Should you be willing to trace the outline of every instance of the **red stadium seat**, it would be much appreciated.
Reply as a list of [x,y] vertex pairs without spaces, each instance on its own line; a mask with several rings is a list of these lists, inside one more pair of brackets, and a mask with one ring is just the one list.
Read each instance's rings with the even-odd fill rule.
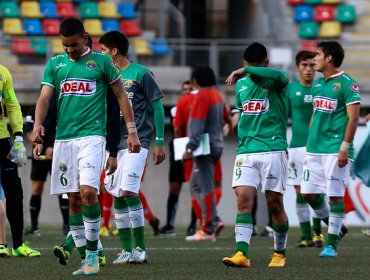
[[139,36],[143,33],[142,32],[138,24],[137,20],[133,19],[131,20],[121,20],[120,25],[121,31],[128,37],[134,37]]
[[305,4],[305,0],[288,0],[286,1],[288,5],[298,5]]
[[309,51],[316,52],[317,48],[317,42],[313,40],[308,40],[310,41],[303,41],[301,45],[301,50],[305,50]]
[[335,20],[335,8],[334,6],[326,5],[319,5],[315,7],[314,18],[315,21],[318,22],[331,21]]
[[44,19],[43,22],[43,30],[45,34],[45,35],[50,36],[55,36],[59,35],[59,25],[60,23],[58,19]]
[[75,17],[77,16],[75,12],[74,7],[72,2],[57,2],[56,5],[57,13],[58,13],[60,17],[64,18],[71,17]]
[[35,52],[32,48],[30,39],[12,39],[12,52],[15,54],[35,54]]

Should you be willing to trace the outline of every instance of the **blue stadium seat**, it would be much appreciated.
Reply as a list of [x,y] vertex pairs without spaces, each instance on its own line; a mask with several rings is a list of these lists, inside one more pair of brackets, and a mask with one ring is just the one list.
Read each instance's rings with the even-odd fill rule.
[[59,16],[57,13],[56,6],[55,2],[40,2],[40,10],[42,14],[43,14],[45,18],[58,18]]
[[23,29],[26,33],[28,35],[44,35],[42,28],[41,21],[38,19],[23,19]]
[[294,10],[295,10],[294,20],[297,22],[311,21],[313,18],[314,13],[314,9],[312,6],[308,5],[297,5],[299,6],[295,6]]
[[107,32],[116,30],[120,30],[119,22],[117,20],[111,19],[103,19],[102,22],[102,28],[104,32]]
[[156,39],[158,40],[152,40],[150,43],[150,49],[151,49],[153,54],[156,55],[166,55],[171,53],[172,52],[170,48],[169,49],[168,41],[164,40]]
[[133,4],[129,2],[125,2],[121,3],[118,3],[118,12],[122,17],[124,19],[133,19],[137,18],[137,15],[135,9],[134,4]]

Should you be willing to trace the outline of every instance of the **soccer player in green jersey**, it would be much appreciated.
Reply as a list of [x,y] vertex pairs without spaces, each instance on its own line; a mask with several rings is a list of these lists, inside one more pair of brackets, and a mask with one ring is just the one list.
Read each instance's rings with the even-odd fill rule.
[[269,267],[284,267],[286,263],[285,254],[289,224],[283,203],[283,195],[285,191],[287,172],[287,151],[286,130],[287,126],[286,97],[286,90],[288,83],[287,73],[268,67],[267,49],[261,43],[252,43],[244,52],[244,67],[233,72],[225,82],[230,85],[236,76],[243,76],[236,84],[236,107],[241,111],[238,126],[238,143],[232,185],[237,197],[238,208],[235,227],[236,249],[237,253],[230,257],[224,257],[223,262],[226,266],[245,267],[250,267],[249,252],[249,246],[253,230],[252,209],[257,190],[264,190],[269,210],[272,216],[272,223],[274,243],[274,252]]
[[288,101],[288,115],[290,115],[292,122],[292,137],[289,145],[288,154],[288,174],[287,185],[295,186],[296,196],[296,211],[301,231],[301,239],[296,246],[298,248],[303,248],[315,246],[320,247],[323,245],[324,239],[321,233],[321,219],[313,217],[313,224],[314,236],[311,235],[310,210],[309,204],[303,198],[300,193],[300,188],[302,176],[304,158],[306,151],[306,144],[308,135],[309,125],[313,110],[312,102],[313,98],[311,92],[311,86],[314,80],[315,71],[314,66],[314,61],[315,53],[313,52],[304,50],[297,53],[295,60],[296,62],[296,69],[299,75],[299,80],[289,84],[287,93]]
[[[36,105],[35,120],[33,134],[33,143],[43,143],[42,137],[45,132],[42,124],[49,106],[50,99],[54,93],[58,96],[56,137],[52,167],[51,194],[57,194],[68,193],[70,206],[70,223],[72,236],[78,248],[80,243],[86,242],[86,258],[81,264],[80,268],[73,273],[73,275],[96,275],[99,271],[99,266],[97,248],[100,224],[100,207],[96,196],[100,185],[100,176],[104,165],[105,155],[106,115],[106,99],[107,87],[110,86],[119,103],[120,109],[129,129],[127,143],[130,151],[136,153],[140,151],[140,142],[137,136],[133,113],[122,83],[119,72],[113,64],[110,57],[94,51],[86,47],[88,37],[80,20],[75,18],[68,18],[61,21],[59,32],[65,54],[56,56],[49,60],[43,75],[41,93]],[[43,145],[37,145],[34,150],[34,157],[38,160]]]
[[[358,123],[360,106],[360,93],[358,83],[348,75],[338,69],[341,65],[344,58],[344,49],[338,42],[333,41],[318,42],[315,59],[315,69],[324,75],[313,82],[311,91],[313,96],[314,111],[310,126],[307,144],[307,151],[304,162],[301,189],[302,195],[314,210],[316,215],[328,224],[328,234],[324,250],[320,253],[320,257],[337,257],[337,248],[344,217],[344,200],[345,180],[350,168],[353,157],[353,140]],[[330,200],[330,210],[323,198],[321,193],[326,193]]]
[[[146,263],[148,259],[144,237],[144,217],[143,206],[138,195],[142,176],[143,175],[153,131],[155,126],[155,143],[153,155],[153,160],[155,165],[159,164],[165,159],[164,140],[164,111],[162,101],[163,94],[156,83],[152,74],[149,69],[127,58],[129,44],[128,40],[124,34],[118,31],[112,31],[103,35],[99,41],[101,45],[102,52],[110,55],[118,68],[124,83],[125,89],[133,109],[138,134],[142,147],[140,153],[133,154],[129,152],[126,142],[129,133],[125,124],[121,123],[121,141],[118,147],[117,162],[118,163],[117,170],[111,175],[107,175],[105,182],[105,187],[107,191],[115,197],[114,202],[115,219],[121,243],[122,250],[113,264],[138,263]],[[133,249],[133,242],[135,245]]]

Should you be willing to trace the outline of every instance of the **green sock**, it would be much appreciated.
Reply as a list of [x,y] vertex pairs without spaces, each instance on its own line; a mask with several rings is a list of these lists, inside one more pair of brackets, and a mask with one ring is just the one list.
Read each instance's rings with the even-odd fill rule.
[[129,213],[133,234],[133,238],[135,243],[135,247],[139,247],[144,250],[146,249],[144,237],[144,216],[143,207],[139,197],[137,196],[133,196],[125,199],[129,209]]
[[317,218],[313,218],[313,224],[312,228],[316,235],[320,235],[321,233],[321,219]]
[[252,216],[249,212],[248,214],[237,214],[236,220],[235,231],[236,245],[236,249],[237,251],[241,251],[244,255],[244,256],[248,257],[249,253],[249,245],[250,241],[253,231],[253,221]]
[[99,203],[98,202],[93,205],[89,206],[90,205],[83,205],[83,216],[86,234],[86,244],[87,248],[86,249],[90,251],[97,251],[97,246],[99,237],[99,233],[101,217],[101,212]]
[[118,231],[122,249],[131,253],[132,249],[131,226],[130,225],[129,211],[127,203],[125,200],[121,200],[115,199],[114,204],[115,218]]
[[285,257],[286,253],[287,233],[289,228],[289,223],[287,220],[286,224],[282,225],[276,225],[273,221],[272,224],[272,228],[274,232],[274,252],[282,254],[283,254]]
[[75,244],[73,240],[72,234],[69,233],[67,236],[67,237],[62,246],[64,250],[68,251],[71,255],[74,248],[75,248]]
[[[70,215],[69,218],[70,225],[70,229],[72,236],[74,235],[81,236],[85,237],[85,232],[82,214],[77,214],[79,215]],[[85,238],[78,238],[77,240],[73,239],[73,240],[78,251],[80,255],[81,259],[85,259],[86,247],[86,243]]]

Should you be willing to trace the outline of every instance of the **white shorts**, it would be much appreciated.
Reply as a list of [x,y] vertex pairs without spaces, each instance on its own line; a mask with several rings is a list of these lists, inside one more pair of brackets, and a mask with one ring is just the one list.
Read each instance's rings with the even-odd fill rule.
[[303,167],[304,158],[306,153],[306,147],[299,147],[297,148],[292,148],[288,149],[288,172],[287,185],[296,186],[301,184]]
[[301,193],[308,194],[314,194],[321,193],[325,194],[330,197],[343,197],[345,188],[345,182],[352,164],[350,161],[345,167],[341,168],[338,166],[337,159],[337,155],[331,155],[307,154],[305,157],[302,177],[301,186]]
[[80,192],[80,185],[87,185],[99,190],[100,186],[100,177],[104,166],[105,156],[105,148],[106,142],[104,138],[100,136],[91,136],[69,140],[56,140],[54,146],[51,177],[51,194],[61,194],[73,192]]
[[144,148],[141,148],[140,153],[129,153],[127,148],[123,150],[118,151],[117,158],[117,164],[118,162],[117,170],[113,174],[106,176],[104,181],[105,189],[111,194],[116,197],[122,197],[124,191],[129,191],[135,193],[139,192],[140,185],[146,162],[148,150]]
[[239,186],[252,186],[259,190],[279,192],[283,194],[285,190],[287,174],[287,157],[286,152],[272,152],[268,153],[244,154],[237,154],[234,167],[233,180],[232,184],[233,188]]

